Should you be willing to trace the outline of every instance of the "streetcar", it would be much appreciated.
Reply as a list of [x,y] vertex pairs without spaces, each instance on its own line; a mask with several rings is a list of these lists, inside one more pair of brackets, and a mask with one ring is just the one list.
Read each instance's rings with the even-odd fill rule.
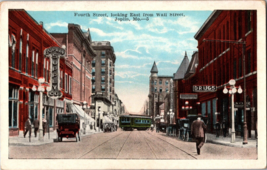
[[123,130],[131,130],[135,129],[140,130],[146,130],[150,128],[151,127],[152,119],[150,117],[139,115],[121,115],[119,119],[119,127]]

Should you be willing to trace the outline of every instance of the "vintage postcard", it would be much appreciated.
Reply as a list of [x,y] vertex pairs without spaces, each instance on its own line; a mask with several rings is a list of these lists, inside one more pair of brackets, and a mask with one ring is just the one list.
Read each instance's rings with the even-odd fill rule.
[[266,9],[264,1],[140,1],[41,2],[1,2],[0,50],[1,54],[0,67],[1,75],[0,100],[1,118],[1,169],[192,169],[196,168],[215,169],[220,168],[261,169],[266,167]]

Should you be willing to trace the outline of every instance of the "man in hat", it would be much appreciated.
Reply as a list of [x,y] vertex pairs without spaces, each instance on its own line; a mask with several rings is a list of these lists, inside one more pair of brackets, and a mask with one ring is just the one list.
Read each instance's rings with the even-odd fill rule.
[[207,127],[206,124],[201,120],[201,116],[202,115],[198,114],[199,118],[198,116],[197,120],[193,121],[193,123],[191,125],[191,133],[194,137],[196,140],[196,142],[197,154],[200,155],[200,150],[201,148],[204,144],[204,129],[205,131]]
[[29,141],[31,137],[31,121],[29,117],[28,118],[25,123],[24,129],[25,129],[24,135],[24,139],[26,135],[29,130]]
[[45,133],[47,126],[46,127],[47,123],[47,122],[45,118],[44,117],[42,121],[43,131],[43,135],[44,137]]
[[37,119],[35,119],[33,123],[34,125],[34,132],[36,138],[37,136],[37,132],[39,128],[39,120]]
[[226,137],[227,127],[227,125],[225,119],[224,119],[222,123],[223,136]]

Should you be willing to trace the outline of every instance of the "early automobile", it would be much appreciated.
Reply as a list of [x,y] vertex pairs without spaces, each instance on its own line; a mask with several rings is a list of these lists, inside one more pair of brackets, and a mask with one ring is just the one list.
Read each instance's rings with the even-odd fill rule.
[[58,141],[61,142],[63,137],[68,138],[76,138],[76,142],[80,141],[80,137],[79,133],[80,127],[80,119],[78,115],[74,113],[69,114],[69,113],[67,114],[59,114],[57,115],[58,127],[57,131],[58,135]]

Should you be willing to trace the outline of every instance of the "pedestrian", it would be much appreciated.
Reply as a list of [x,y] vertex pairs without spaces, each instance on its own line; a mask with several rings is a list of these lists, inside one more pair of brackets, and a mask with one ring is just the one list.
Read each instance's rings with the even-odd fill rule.
[[46,131],[47,125],[46,127],[47,123],[47,122],[45,118],[44,117],[42,121],[43,129],[43,135],[44,137]]
[[217,121],[215,125],[216,127],[216,137],[218,138],[220,134],[220,123],[218,122]]
[[198,120],[193,121],[193,123],[191,125],[191,133],[194,137],[196,140],[196,144],[197,154],[200,155],[200,150],[201,148],[204,144],[204,131],[205,131],[207,127],[203,121],[202,121],[200,116],[196,119]]
[[223,132],[223,136],[226,137],[227,127],[226,121],[224,120],[223,119],[222,126]]
[[35,119],[33,123],[34,127],[34,132],[36,138],[37,136],[37,132],[39,128],[39,120],[37,119]]
[[24,128],[25,130],[24,135],[24,139],[26,135],[29,130],[29,140],[30,142],[31,134],[31,121],[29,117],[28,117],[25,123]]

